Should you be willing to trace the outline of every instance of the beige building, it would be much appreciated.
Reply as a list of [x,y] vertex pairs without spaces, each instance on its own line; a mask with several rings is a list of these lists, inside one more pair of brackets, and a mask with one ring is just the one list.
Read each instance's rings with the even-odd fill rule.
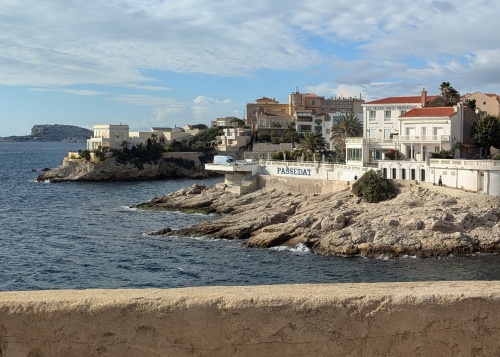
[[468,94],[462,96],[462,101],[469,100],[476,100],[476,108],[480,109],[481,113],[485,113],[496,116],[500,115],[500,96],[496,94],[487,94],[479,92],[474,92],[476,93]]
[[280,115],[290,115],[290,109],[288,104],[281,104],[273,98],[262,97],[264,98],[257,99],[254,103],[247,103],[246,108],[246,119],[247,125],[253,128],[258,124],[257,119],[257,115],[264,113],[280,113]]
[[358,114],[361,118],[361,113],[363,112],[362,107],[364,100],[360,98],[352,97],[336,97],[326,98],[322,96],[319,96],[313,93],[301,93],[297,91],[289,95],[289,100],[290,112],[292,115],[296,112],[310,111],[313,115],[322,115],[334,112],[349,113]]

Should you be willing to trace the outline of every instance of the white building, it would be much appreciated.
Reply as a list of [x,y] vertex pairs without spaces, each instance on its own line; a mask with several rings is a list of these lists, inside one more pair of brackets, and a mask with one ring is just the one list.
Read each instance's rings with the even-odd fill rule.
[[435,105],[435,102],[440,103],[440,98],[436,96],[428,96],[426,91],[422,89],[421,96],[390,97],[369,102],[363,104],[363,138],[348,138],[346,141],[346,161],[352,165],[363,165],[363,163],[375,163],[385,157],[383,153],[391,149],[396,149],[393,139],[394,135],[400,135],[400,124],[399,117],[412,109]]
[[220,151],[238,151],[240,147],[246,146],[251,140],[251,129],[237,128],[224,128],[221,135],[217,137],[218,144],[217,145],[217,149]]
[[129,126],[121,124],[96,124],[92,127],[94,132],[93,137],[87,140],[87,150],[95,150],[101,147],[108,147],[114,149],[119,149],[121,144],[129,141]]
[[94,132],[93,137],[87,140],[87,150],[95,150],[101,147],[108,147],[112,149],[120,149],[123,142],[127,142],[128,146],[136,145],[141,143],[145,145],[148,139],[155,139],[159,144],[168,145],[175,140],[181,140],[189,137],[199,131],[195,130],[186,133],[184,129],[177,127],[172,128],[168,127],[154,127],[149,131],[145,131],[129,132],[129,125],[119,124],[96,124],[92,127]]

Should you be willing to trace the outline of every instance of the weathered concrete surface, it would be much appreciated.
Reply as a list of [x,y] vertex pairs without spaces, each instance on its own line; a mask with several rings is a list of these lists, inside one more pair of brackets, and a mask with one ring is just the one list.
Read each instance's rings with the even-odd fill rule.
[[0,293],[0,357],[33,356],[288,356],[500,356],[500,282],[491,282],[450,282],[296,285],[188,288],[179,289],[109,290],[10,292]]

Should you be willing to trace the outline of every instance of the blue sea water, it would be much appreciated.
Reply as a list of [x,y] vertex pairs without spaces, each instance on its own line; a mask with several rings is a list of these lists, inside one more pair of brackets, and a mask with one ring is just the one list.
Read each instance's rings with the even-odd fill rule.
[[237,241],[148,236],[148,232],[166,227],[179,228],[217,217],[169,212],[151,212],[132,209],[129,206],[196,183],[214,184],[222,179],[200,180],[171,180],[128,182],[72,183],[40,183],[35,181],[42,168],[58,166],[67,152],[84,148],[84,144],[64,143],[0,143],[0,291],[16,290],[169,287],[303,283],[467,280],[500,280],[500,255],[479,255],[467,257],[449,257],[442,259],[425,259],[407,258],[388,260],[319,256],[302,247],[295,249],[265,249],[245,248]]

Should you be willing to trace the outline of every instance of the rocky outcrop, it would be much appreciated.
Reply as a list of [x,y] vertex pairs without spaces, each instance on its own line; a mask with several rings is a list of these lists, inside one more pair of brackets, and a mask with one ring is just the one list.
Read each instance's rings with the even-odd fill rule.
[[149,356],[436,356],[500,356],[500,284],[496,282],[424,282],[416,283],[327,284],[185,288],[180,289],[72,290],[0,293],[0,356]]
[[403,187],[396,198],[379,203],[367,203],[353,195],[350,190],[307,196],[301,194],[264,188],[242,196],[238,196],[215,186],[207,188],[197,186],[166,195],[136,206],[141,209],[197,211],[207,213],[218,213],[222,215],[219,219],[204,222],[191,227],[174,230],[167,229],[155,233],[173,236],[202,236],[227,239],[244,239],[247,247],[295,246],[302,243],[319,254],[343,256],[359,255],[374,258],[389,258],[406,255],[422,257],[434,257],[470,254],[478,252],[491,253],[500,253],[500,209],[496,200],[483,195],[481,199],[474,200],[467,197],[455,197],[420,187]]
[[84,142],[92,136],[93,132],[91,130],[71,125],[60,125],[58,124],[52,125],[46,124],[48,125],[34,125],[31,130],[31,135],[19,136],[0,137],[0,141],[32,141],[47,142],[52,141],[61,142]]
[[114,158],[110,158],[96,164],[88,163],[66,166],[60,166],[44,173],[38,176],[37,181],[63,182],[68,181],[121,181],[170,178],[202,178],[207,177],[207,173],[197,168],[193,169],[184,168],[164,159],[159,160],[157,163],[146,163],[140,168],[133,164],[118,164]]

